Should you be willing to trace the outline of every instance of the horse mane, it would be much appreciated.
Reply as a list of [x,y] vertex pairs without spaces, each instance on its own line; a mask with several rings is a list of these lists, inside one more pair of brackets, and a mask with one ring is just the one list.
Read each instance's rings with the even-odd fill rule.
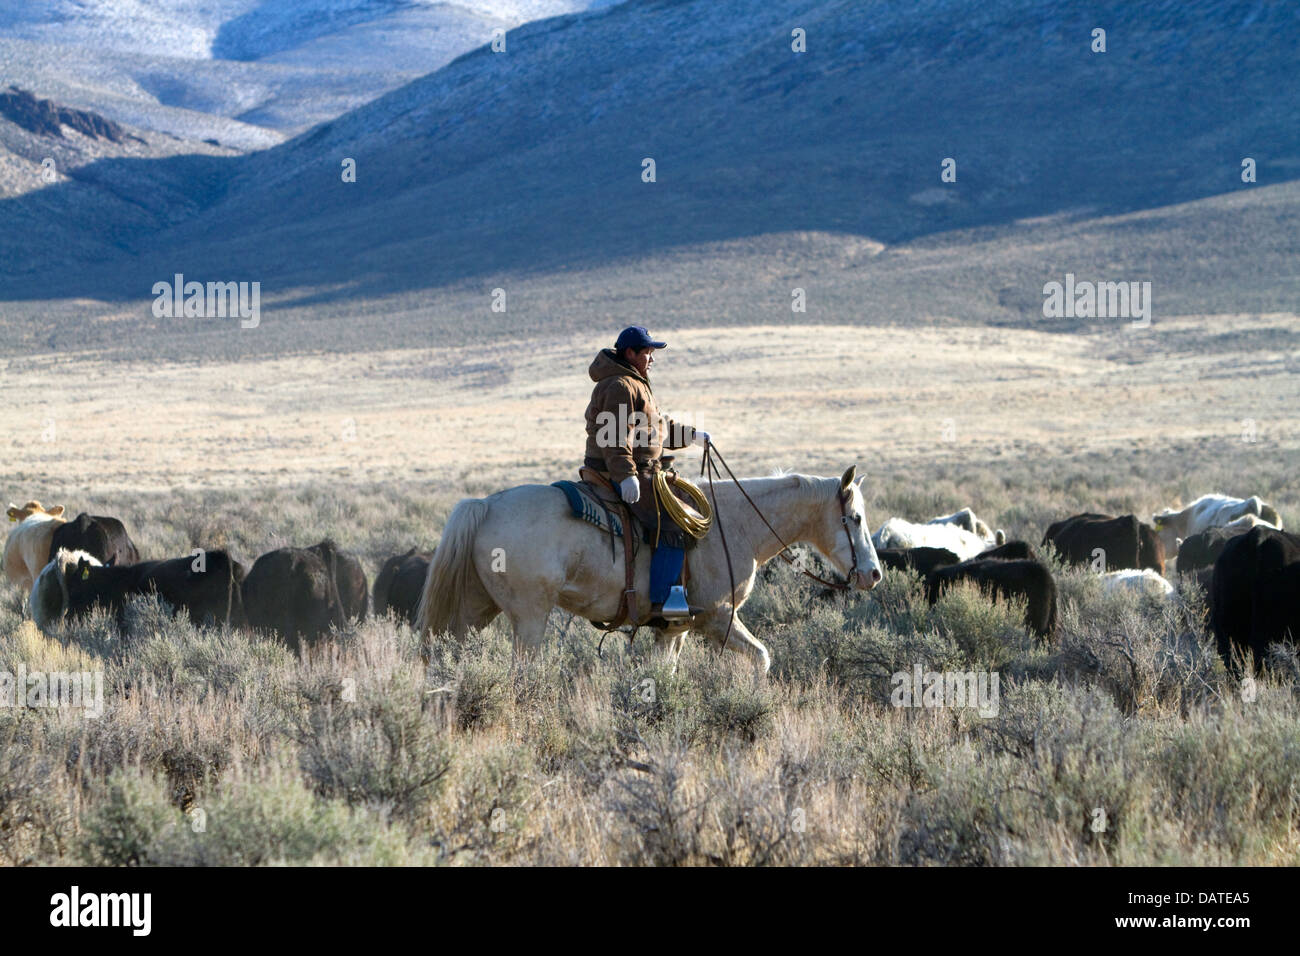
[[[817,479],[811,478],[786,467],[777,467],[773,471],[767,478],[782,478],[786,477],[795,479],[796,485],[801,491],[807,490],[811,490],[817,486]],[[742,479],[742,481],[751,481],[759,479]]]

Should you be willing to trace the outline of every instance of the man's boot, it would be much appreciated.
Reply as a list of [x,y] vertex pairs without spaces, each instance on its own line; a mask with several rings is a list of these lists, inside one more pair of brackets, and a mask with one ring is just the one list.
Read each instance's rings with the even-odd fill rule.
[[685,553],[683,549],[661,545],[652,557],[650,591],[652,603],[646,626],[661,629],[689,626],[693,618],[704,609],[688,605],[685,589],[679,582],[684,564]]

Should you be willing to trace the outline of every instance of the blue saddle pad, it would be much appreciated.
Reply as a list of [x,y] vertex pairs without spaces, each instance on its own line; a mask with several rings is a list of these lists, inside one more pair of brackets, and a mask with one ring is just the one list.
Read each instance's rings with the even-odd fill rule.
[[620,517],[596,498],[593,491],[584,483],[567,480],[552,482],[552,487],[557,487],[563,491],[569,503],[573,516],[587,522],[604,531],[618,537],[623,536],[623,523]]

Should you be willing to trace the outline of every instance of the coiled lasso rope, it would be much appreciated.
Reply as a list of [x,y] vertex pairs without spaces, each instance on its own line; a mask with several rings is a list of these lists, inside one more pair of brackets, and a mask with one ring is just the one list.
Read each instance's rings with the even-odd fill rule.
[[[655,493],[660,503],[669,516],[685,531],[695,538],[700,539],[706,535],[712,525],[713,513],[709,503],[702,490],[692,484],[681,476],[677,475],[671,487],[663,470],[655,471],[653,482]],[[681,488],[691,500],[699,514],[689,511],[673,492],[672,487]]]

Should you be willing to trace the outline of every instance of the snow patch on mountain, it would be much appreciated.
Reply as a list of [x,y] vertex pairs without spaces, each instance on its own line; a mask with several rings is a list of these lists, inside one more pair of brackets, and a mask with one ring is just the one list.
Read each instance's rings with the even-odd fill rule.
[[464,53],[490,42],[495,29],[510,30],[533,20],[617,5],[617,0],[463,0],[453,3],[424,0],[47,0],[0,0],[0,76],[42,96],[55,97],[120,122],[185,138],[192,135],[245,149],[259,148],[333,118],[442,67]]
[[[469,21],[512,27],[531,20],[609,6],[618,0],[463,0],[454,4],[435,0],[50,0],[36,5],[29,0],[0,0],[0,29],[7,37],[66,46],[187,59],[255,60],[285,52],[327,36],[393,18],[405,28],[427,33]],[[353,51],[353,67],[388,63],[384,48],[358,42]],[[375,39],[374,31],[358,31],[357,40]]]

